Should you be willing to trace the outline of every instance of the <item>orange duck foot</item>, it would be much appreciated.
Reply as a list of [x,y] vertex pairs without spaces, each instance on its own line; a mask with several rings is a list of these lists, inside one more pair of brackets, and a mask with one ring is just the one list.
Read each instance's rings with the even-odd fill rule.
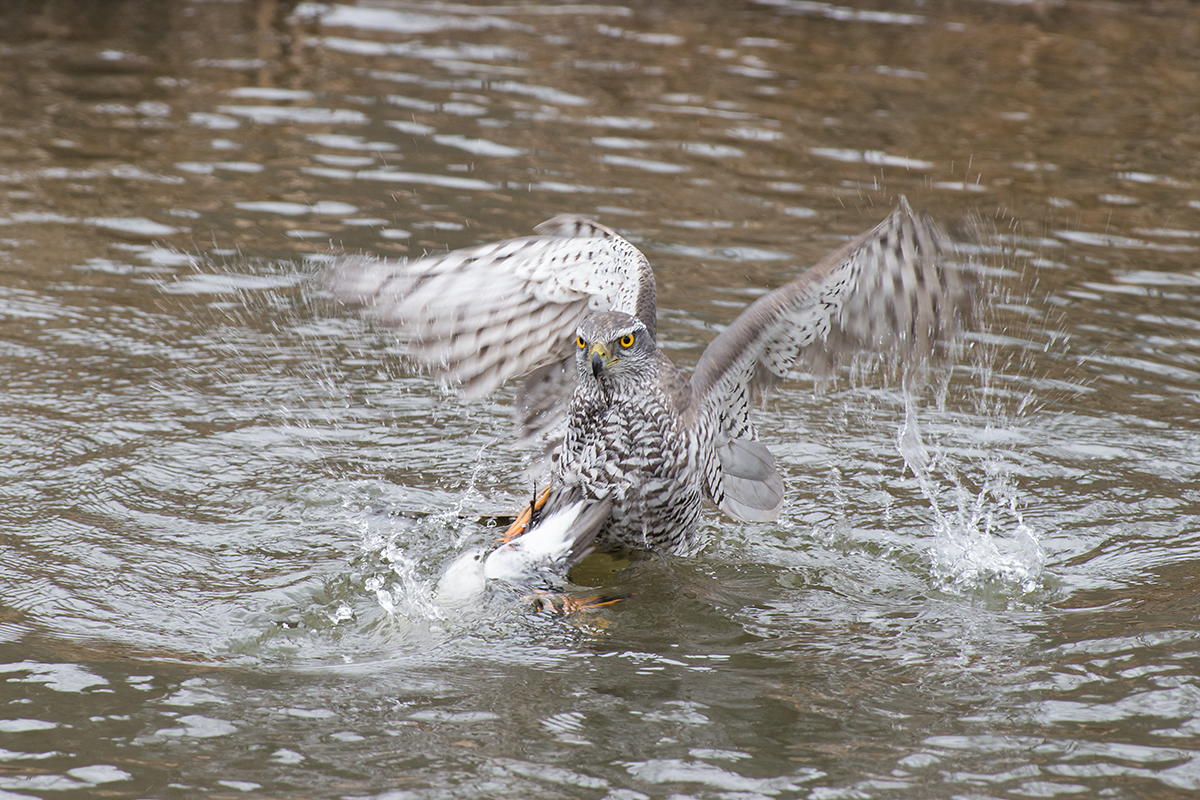
[[534,515],[543,508],[550,495],[551,487],[547,486],[541,493],[536,495],[533,501],[523,509],[516,519],[499,539],[503,543],[507,543],[526,532]]
[[566,616],[580,611],[597,609],[615,604],[633,595],[606,596],[600,595],[582,598],[560,593],[535,592],[522,598],[530,602],[535,613],[544,613]]

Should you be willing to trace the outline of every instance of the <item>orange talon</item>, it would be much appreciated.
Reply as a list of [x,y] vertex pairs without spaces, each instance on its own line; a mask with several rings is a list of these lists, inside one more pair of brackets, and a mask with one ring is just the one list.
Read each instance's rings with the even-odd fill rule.
[[547,486],[529,505],[525,507],[514,521],[500,538],[501,543],[507,543],[526,532],[534,512],[541,510],[549,498],[551,487]]

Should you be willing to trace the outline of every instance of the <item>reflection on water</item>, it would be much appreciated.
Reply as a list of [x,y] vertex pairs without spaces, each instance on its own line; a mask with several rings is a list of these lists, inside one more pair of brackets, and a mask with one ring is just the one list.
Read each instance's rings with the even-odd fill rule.
[[[1200,688],[1195,677],[1197,522],[1200,236],[1197,9],[1188,4],[836,3],[759,0],[742,4],[510,5],[72,0],[0,5],[0,587],[2,792],[11,795],[437,797],[902,797],[1194,796],[1200,786]],[[446,614],[433,595],[441,570],[526,500],[525,454],[507,449],[512,389],[468,407],[403,362],[404,345],[334,308],[306,279],[336,250],[402,257],[519,235],[561,211],[597,216],[648,253],[659,275],[661,346],[684,367],[750,301],[885,215],[899,193],[952,228],[989,285],[984,328],[919,388],[903,387],[889,364],[867,359],[823,385],[800,379],[774,395],[755,417],[788,479],[788,505],[777,525],[733,525],[713,512],[704,519],[709,545],[697,558],[588,563],[579,583],[635,594],[627,603],[566,619],[545,619],[502,592],[464,614]]]

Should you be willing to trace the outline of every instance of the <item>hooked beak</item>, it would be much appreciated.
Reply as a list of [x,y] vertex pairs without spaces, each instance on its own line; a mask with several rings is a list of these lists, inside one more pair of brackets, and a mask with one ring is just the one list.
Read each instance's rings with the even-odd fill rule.
[[594,377],[599,378],[600,374],[607,368],[611,366],[617,359],[611,357],[605,347],[599,343],[594,343],[590,352],[590,364]]

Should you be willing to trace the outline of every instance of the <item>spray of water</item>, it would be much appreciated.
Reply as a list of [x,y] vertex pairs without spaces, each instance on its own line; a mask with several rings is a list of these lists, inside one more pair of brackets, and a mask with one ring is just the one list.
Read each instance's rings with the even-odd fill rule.
[[[932,554],[934,582],[943,590],[969,594],[992,591],[1009,595],[1030,593],[1040,586],[1045,557],[1034,530],[1024,522],[1019,506],[1019,493],[1000,461],[983,454],[972,464],[955,464],[952,456],[938,448],[931,453],[923,440],[916,403],[911,393],[906,393],[905,418],[897,433],[897,448],[934,512],[935,538]],[[978,488],[973,490],[965,476],[968,469],[981,467],[984,474]]]
[[[1052,406],[1056,398],[1086,390],[1086,379],[1066,381],[1049,377],[1060,373],[1070,345],[1057,309],[1046,301],[1038,287],[1038,238],[1024,235],[1010,223],[1005,231],[996,229],[1006,216],[998,211],[995,219],[967,219],[956,246],[963,261],[979,282],[973,326],[966,332],[951,371],[936,398],[936,414],[926,413],[919,423],[917,392],[903,375],[905,414],[896,436],[897,448],[933,512],[935,537],[931,553],[932,582],[943,591],[1009,602],[1045,588],[1045,553],[1037,532],[1023,517],[1024,500],[1012,459],[1001,443],[1021,438],[1014,428]],[[958,412],[946,409],[948,402],[968,401]],[[974,379],[969,386],[959,379],[966,374]]]

